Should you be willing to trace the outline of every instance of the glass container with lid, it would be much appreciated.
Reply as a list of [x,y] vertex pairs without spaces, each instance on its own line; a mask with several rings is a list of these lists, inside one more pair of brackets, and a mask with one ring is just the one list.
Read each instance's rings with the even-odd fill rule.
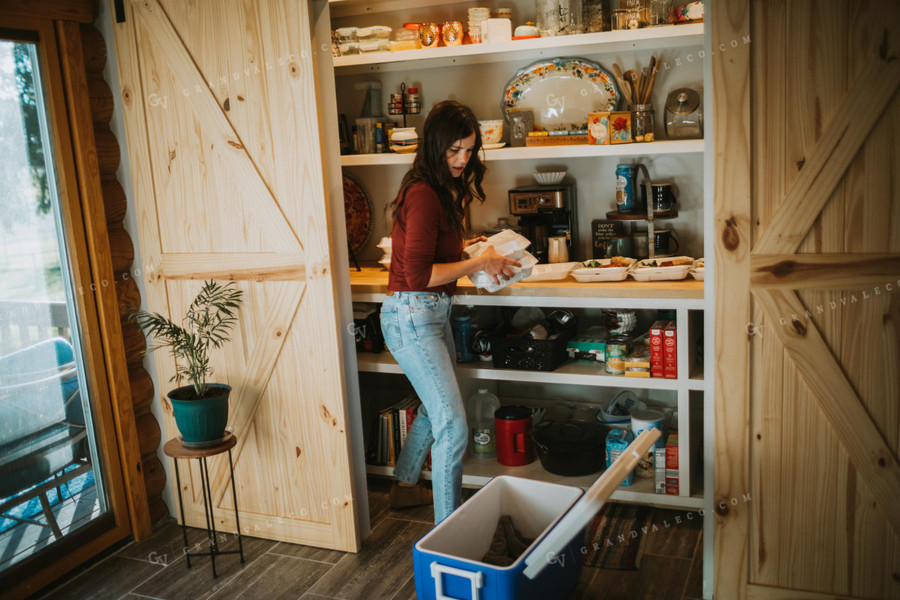
[[666,134],[669,139],[694,139],[703,137],[702,111],[700,107],[700,93],[696,90],[689,88],[678,88],[668,94],[665,104]]

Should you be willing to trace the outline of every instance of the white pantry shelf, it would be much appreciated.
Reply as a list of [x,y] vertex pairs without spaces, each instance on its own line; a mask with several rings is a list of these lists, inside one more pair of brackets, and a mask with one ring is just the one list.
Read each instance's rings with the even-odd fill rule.
[[[527,465],[515,467],[504,466],[492,459],[475,459],[467,456],[463,465],[463,487],[480,488],[495,476],[506,475],[580,487],[585,490],[590,487],[602,473],[576,477],[561,476],[546,471],[538,459]],[[652,479],[634,477],[632,486],[619,486],[609,499],[613,501],[637,503],[669,508],[695,510],[703,507],[703,499],[701,494],[680,496],[653,493],[654,483]],[[366,465],[367,474],[393,477],[393,468],[388,466]],[[422,478],[431,479],[431,471],[422,471]]]
[[[394,52],[372,52],[333,58],[336,75],[341,75],[408,70],[414,60],[416,69],[422,69],[513,61],[524,63],[524,61],[554,58],[561,55],[570,56],[620,53],[624,51],[667,49],[689,46],[702,46],[705,25],[696,24],[656,26],[635,30],[610,31],[502,42],[409,50]],[[660,69],[667,70],[670,66],[662,62]]]
[[[652,142],[609,145],[571,145],[528,147],[507,147],[485,151],[485,161],[528,160],[536,160],[572,158],[624,157],[660,155],[667,154],[701,154],[704,150],[704,140],[669,140]],[[405,165],[413,163],[414,153],[385,153],[375,154],[341,155],[341,167],[366,166]]]

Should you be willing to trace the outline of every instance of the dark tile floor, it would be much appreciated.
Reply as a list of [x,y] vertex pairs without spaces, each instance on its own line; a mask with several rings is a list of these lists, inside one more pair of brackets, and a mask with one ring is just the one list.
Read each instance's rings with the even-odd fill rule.
[[[245,563],[242,567],[236,555],[224,555],[217,560],[218,578],[212,579],[208,557],[193,559],[193,569],[186,569],[181,529],[172,519],[165,522],[147,539],[128,545],[74,573],[34,597],[49,600],[76,599],[131,599],[191,600],[244,598],[312,600],[330,599],[353,600],[410,600],[416,598],[410,555],[414,542],[430,529],[433,517],[431,506],[399,511],[390,509],[388,499],[389,481],[373,477],[368,484],[372,532],[359,553],[351,554],[243,536]],[[639,571],[622,571],[585,567],[578,585],[567,600],[693,600],[701,597],[702,573],[700,519],[676,521],[677,511],[656,510],[652,519],[657,529],[648,534]],[[191,528],[188,542],[192,545],[205,543],[205,532]],[[237,549],[236,537],[227,534],[223,550]]]

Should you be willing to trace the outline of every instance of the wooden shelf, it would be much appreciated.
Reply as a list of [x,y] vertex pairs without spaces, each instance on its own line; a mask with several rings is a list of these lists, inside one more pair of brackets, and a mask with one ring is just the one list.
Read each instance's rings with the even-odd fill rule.
[[[552,146],[548,147],[507,147],[485,151],[485,161],[528,160],[536,160],[572,158],[623,157],[674,154],[702,154],[704,150],[704,139],[696,140],[668,140],[637,144]],[[341,155],[341,163],[342,167],[363,166],[406,165],[412,164],[415,154],[384,153],[384,154]]]
[[[606,213],[606,218],[609,220],[636,221],[647,221],[649,220],[647,211],[620,211],[614,210]],[[665,220],[677,218],[678,213],[675,209],[667,211],[654,211],[653,220]]]
[[[632,51],[667,49],[688,46],[702,46],[705,25],[697,24],[656,26],[636,30],[600,32],[493,43],[388,52],[374,52],[333,58],[336,75],[341,75],[406,70],[410,68],[409,62],[414,61],[417,69],[512,61],[526,64],[530,61],[566,56],[610,54]],[[335,18],[341,13],[334,4],[331,11]],[[386,12],[389,7],[379,8],[378,13]],[[393,27],[400,23],[384,23]],[[366,15],[377,11],[365,11]]]
[[[690,279],[677,281],[637,282],[630,279],[618,282],[581,283],[570,277],[560,281],[522,282],[504,288],[493,294],[484,293],[473,286],[466,277],[460,280],[453,300],[455,304],[490,306],[517,305],[543,306],[548,305],[576,307],[621,308],[625,299],[629,308],[678,308],[701,309],[704,295],[703,282]],[[362,271],[350,270],[350,280],[354,301],[383,302],[387,290],[388,272],[382,268],[362,267]]]
[[[501,475],[505,475],[580,487],[585,490],[591,486],[602,473],[579,477],[567,477],[550,473],[544,469],[539,460],[519,467],[508,467],[500,464],[493,459],[475,459],[467,456],[463,465],[463,487],[480,488],[492,478]],[[679,496],[656,494],[653,489],[654,483],[652,479],[634,477],[632,486],[619,486],[609,499],[616,501],[630,502],[669,508],[692,509],[703,508],[703,495],[689,496]],[[367,473],[385,476],[393,476],[393,467],[367,465]],[[431,471],[423,471],[422,475],[426,480],[431,478]]]

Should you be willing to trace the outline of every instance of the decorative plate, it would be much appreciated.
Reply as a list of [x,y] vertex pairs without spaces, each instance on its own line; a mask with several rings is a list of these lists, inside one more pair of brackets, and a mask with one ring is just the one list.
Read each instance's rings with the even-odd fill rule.
[[502,103],[502,108],[508,120],[510,109],[531,109],[534,114],[534,129],[540,131],[587,130],[588,112],[615,110],[621,94],[613,76],[598,64],[582,58],[558,58],[536,62],[518,71],[505,87]]
[[372,199],[367,191],[359,180],[348,172],[343,171],[343,188],[348,245],[352,252],[356,253],[366,244],[370,237],[374,226],[374,211]]

